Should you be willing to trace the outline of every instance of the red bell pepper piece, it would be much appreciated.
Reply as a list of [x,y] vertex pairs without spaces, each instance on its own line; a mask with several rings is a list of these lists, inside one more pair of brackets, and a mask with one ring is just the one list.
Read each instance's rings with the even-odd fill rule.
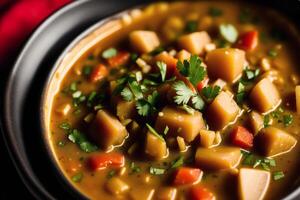
[[181,185],[192,184],[199,182],[201,179],[203,174],[202,170],[201,170],[197,168],[181,167],[175,173],[175,177],[173,181],[173,184],[177,186]]
[[194,186],[196,187],[192,187],[189,192],[189,199],[192,200],[214,200],[216,199],[213,193],[211,192],[206,188],[202,186]]
[[125,158],[123,154],[114,152],[110,152],[112,153],[101,153],[93,155],[92,156],[88,158],[88,162],[89,166],[93,171],[105,169],[108,167],[119,168],[124,166],[125,162]]
[[130,57],[130,54],[127,52],[121,51],[117,53],[118,54],[112,57],[107,59],[107,61],[110,67],[115,67],[126,64],[128,61]]
[[108,75],[108,70],[106,66],[102,64],[100,64],[94,68],[90,75],[90,80],[93,82],[99,81],[100,80],[106,76]]
[[258,43],[258,31],[249,31],[241,35],[237,43],[237,47],[246,51],[251,51],[255,49],[257,47]]
[[209,82],[209,78],[206,76],[205,75],[204,79],[197,84],[197,89],[200,93],[202,89],[207,86],[208,82]]
[[253,147],[253,141],[254,137],[252,133],[247,130],[247,129],[242,126],[239,126],[235,127],[231,134],[232,143],[235,145],[239,146],[239,147],[248,149],[252,147]]

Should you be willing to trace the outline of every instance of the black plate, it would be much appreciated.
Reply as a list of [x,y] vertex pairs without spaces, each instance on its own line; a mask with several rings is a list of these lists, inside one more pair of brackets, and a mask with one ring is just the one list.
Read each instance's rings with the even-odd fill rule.
[[[46,79],[54,63],[65,48],[75,37],[88,27],[103,18],[116,12],[140,3],[145,3],[145,1],[133,0],[87,0],[85,1],[77,1],[63,8],[53,15],[38,28],[29,40],[20,55],[15,64],[8,83],[5,97],[3,125],[5,130],[4,134],[6,143],[16,167],[27,187],[36,198],[41,199],[60,199],[83,198],[80,194],[72,190],[69,185],[64,183],[53,168],[52,164],[49,160],[41,139],[41,131],[39,123],[39,108],[43,86]],[[288,15],[299,25],[300,15],[300,2],[297,0],[291,0],[283,3],[280,1],[264,1],[263,3],[276,7],[284,12]],[[285,199],[299,199],[300,189],[299,189]]]

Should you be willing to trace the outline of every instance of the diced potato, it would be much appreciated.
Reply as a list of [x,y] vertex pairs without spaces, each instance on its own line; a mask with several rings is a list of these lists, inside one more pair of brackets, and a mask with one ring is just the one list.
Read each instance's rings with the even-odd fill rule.
[[120,99],[118,100],[116,107],[116,114],[120,120],[121,122],[127,119],[133,119],[136,114],[135,102],[134,101],[130,101],[130,102]]
[[141,53],[149,53],[160,45],[160,42],[158,37],[156,33],[152,31],[139,30],[131,32],[129,36],[130,42],[134,49]]
[[156,196],[155,194],[155,199],[160,200],[174,200],[176,199],[177,189],[172,187],[161,187],[157,192]]
[[252,90],[250,94],[250,98],[252,103],[256,108],[259,111],[264,113],[274,109],[280,104],[281,100],[279,93],[276,87],[268,78],[264,78],[257,83]]
[[215,138],[215,133],[214,131],[204,130],[200,130],[200,143],[202,147],[208,148],[212,146],[214,142]]
[[261,129],[262,129],[264,125],[264,121],[262,116],[258,113],[254,111],[252,111],[249,116],[249,124],[255,136]]
[[210,44],[206,44],[204,47],[205,52],[209,52],[216,49],[216,45],[213,43],[208,43]]
[[264,129],[263,129],[259,135],[257,137],[259,143],[259,147],[262,153],[266,156],[271,157],[283,154],[288,152],[296,146],[297,140],[292,136],[284,131],[274,127],[268,127]]
[[198,55],[203,53],[205,45],[210,43],[211,41],[211,39],[207,32],[203,31],[199,32],[196,32],[181,36],[178,40],[179,46],[184,49],[185,49],[191,53],[193,54],[197,54]]
[[215,170],[233,168],[237,167],[241,159],[242,155],[240,149],[241,148],[232,147],[218,146],[220,147],[210,148],[198,148],[196,152],[195,159],[197,166],[202,167],[207,169],[211,169]]
[[133,187],[129,194],[131,200],[151,200],[154,195],[155,190],[150,188],[139,186],[137,187]]
[[246,168],[242,168],[239,170],[238,181],[238,185],[239,199],[242,200],[262,200],[264,197],[269,186],[270,180],[270,172],[263,170],[254,169]]
[[156,136],[149,131],[148,132],[146,136],[145,153],[152,158],[156,160],[159,160],[167,156],[168,154],[167,145],[166,147],[166,142]]
[[155,60],[157,61],[161,61],[165,63],[166,63],[166,65],[170,68],[176,68],[177,60],[177,59],[172,56],[165,51],[162,52],[155,56]]
[[224,80],[229,82],[233,82],[237,80],[242,74],[243,68],[246,61],[245,54],[245,52],[241,50],[233,48],[218,48],[207,53],[206,59],[207,69],[209,76],[215,78],[220,78]]
[[185,151],[187,147],[186,146],[185,142],[183,138],[179,136],[177,136],[176,140],[177,138],[177,141],[178,147],[181,152]]
[[296,103],[296,105],[297,113],[300,114],[300,85],[298,86],[296,86],[295,89]]
[[128,133],[126,129],[115,116],[112,115],[108,112],[104,110],[99,110],[97,113],[96,117],[92,123],[90,129],[90,135],[93,140],[104,149],[108,149],[114,146],[114,145],[118,145],[122,144],[124,140],[128,135]]
[[69,112],[71,109],[71,105],[67,103],[65,104],[63,104],[59,106],[56,110],[57,113],[61,115],[66,116]]
[[187,51],[183,49],[182,51],[181,49],[181,51],[177,53],[176,58],[177,58],[182,62],[185,60],[189,60],[191,56],[191,54]]
[[221,144],[222,140],[222,137],[220,132],[218,130],[215,134],[215,138],[213,143],[213,147],[215,147]]
[[111,194],[118,195],[123,193],[129,190],[129,186],[123,181],[119,178],[115,177],[113,177],[109,179],[106,184],[106,188]]
[[209,106],[207,112],[207,119],[210,127],[215,130],[219,130],[224,128],[226,126],[231,122],[235,120],[239,113],[240,109],[236,103],[233,99],[228,93],[222,91],[213,101]]
[[161,112],[162,114],[158,116],[156,122],[155,127],[158,132],[163,132],[166,126],[168,126],[169,130],[168,134],[170,135],[183,137],[185,141],[189,142],[193,141],[198,134],[201,129],[205,129],[205,124],[201,113],[197,111],[195,111],[193,115],[188,113],[185,111],[175,107],[167,106],[166,105]]

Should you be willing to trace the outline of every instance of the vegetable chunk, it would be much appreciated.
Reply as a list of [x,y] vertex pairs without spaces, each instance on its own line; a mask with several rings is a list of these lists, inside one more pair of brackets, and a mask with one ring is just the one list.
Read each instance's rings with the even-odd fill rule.
[[155,199],[160,200],[174,200],[176,199],[177,189],[172,187],[163,187],[165,188],[160,188],[155,197]]
[[185,35],[180,37],[178,41],[180,47],[188,51],[193,54],[197,54],[198,55],[203,53],[205,45],[210,43],[211,41],[211,39],[207,32],[203,31],[199,32],[196,32]]
[[280,104],[281,100],[279,93],[276,87],[268,78],[264,78],[257,83],[252,90],[250,94],[250,99],[253,104],[257,109],[259,111],[264,113],[274,109]]
[[239,199],[244,200],[262,200],[264,197],[269,185],[270,179],[270,172],[263,170],[245,168],[241,168],[239,171],[238,179],[238,183]]
[[110,153],[101,153],[95,154],[88,158],[88,162],[89,166],[93,171],[105,169],[108,167],[119,168],[123,167],[125,163],[125,159],[124,155],[119,153],[112,152]]
[[216,199],[213,193],[211,192],[206,188],[202,186],[194,186],[196,187],[192,187],[189,192],[189,199],[192,200],[214,200]]
[[216,135],[214,131],[204,130],[200,130],[200,142],[201,146],[206,147],[204,148],[208,148],[212,146],[213,146],[214,141],[215,139],[215,135]]
[[202,167],[209,169],[218,170],[222,169],[235,168],[239,163],[241,159],[242,155],[240,149],[240,148],[231,147],[219,146],[220,147],[210,148],[198,148],[196,152],[195,159],[197,166]]
[[190,184],[194,184],[199,182],[201,180],[203,173],[200,169],[196,168],[182,167],[175,172],[175,177],[173,181],[173,184],[177,186]]
[[131,32],[129,36],[130,42],[134,49],[135,49],[141,53],[149,53],[160,45],[160,42],[158,37],[156,33],[152,31],[136,30],[138,31],[135,31]]
[[227,93],[222,91],[213,101],[209,106],[207,112],[207,117],[209,126],[213,129],[218,130],[222,129],[231,122],[235,120],[239,113],[240,109],[236,103],[231,96]]
[[254,135],[255,135],[262,129],[264,125],[263,118],[260,114],[254,111],[252,111],[249,116],[249,122],[252,132],[253,130]]
[[250,133],[247,129],[242,126],[239,126],[235,127],[231,134],[232,142],[233,144],[242,148],[248,149],[253,147],[253,141],[254,137],[252,133]]
[[136,114],[135,102],[133,101],[126,101],[119,99],[116,105],[116,115],[117,115],[121,122],[127,119],[132,119],[137,113]]
[[109,179],[106,185],[106,189],[112,194],[117,195],[124,193],[129,190],[129,186],[126,183],[120,179],[116,177],[111,177],[113,178]]
[[92,123],[90,131],[90,135],[93,140],[104,149],[108,149],[114,146],[114,145],[118,145],[122,144],[125,138],[127,137],[128,133],[125,127],[121,124],[119,120],[108,112],[104,110],[99,110],[93,122]]
[[258,139],[260,149],[264,155],[270,157],[279,155],[290,151],[296,145],[297,141],[294,137],[284,131],[274,127],[269,127],[262,130],[257,139]]
[[216,49],[209,52],[206,57],[207,70],[209,75],[210,76],[214,78],[220,78],[224,80],[229,82],[233,82],[239,78],[242,74],[243,68],[246,61],[245,54],[246,53],[242,50],[237,49],[233,48],[219,48],[221,49]]
[[296,86],[295,91],[296,101],[296,105],[297,113],[300,114],[300,86]]
[[149,131],[148,132],[146,136],[146,140],[145,153],[150,156],[150,157],[154,159],[159,160],[167,156],[168,154],[167,145],[166,147],[166,142],[162,139],[153,134]]
[[179,136],[184,137],[185,141],[189,142],[193,141],[198,134],[201,129],[205,129],[205,124],[201,113],[197,111],[195,111],[193,115],[188,113],[185,111],[176,107],[166,106],[161,112],[162,114],[158,116],[155,126],[157,131],[159,132],[163,132],[166,126],[168,126],[169,130],[168,134],[175,136]]

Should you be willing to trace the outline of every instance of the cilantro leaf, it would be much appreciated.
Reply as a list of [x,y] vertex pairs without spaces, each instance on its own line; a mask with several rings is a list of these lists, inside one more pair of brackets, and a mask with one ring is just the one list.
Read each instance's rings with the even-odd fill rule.
[[186,85],[183,81],[179,81],[175,83],[174,82],[173,88],[174,88],[176,92],[176,96],[174,98],[175,103],[180,104],[187,104],[192,96],[194,96],[194,92],[187,86]]
[[182,156],[180,156],[174,160],[171,165],[171,168],[177,168],[183,165],[184,163],[184,157]]
[[204,108],[205,104],[204,100],[200,97],[202,96],[197,95],[193,97],[192,98],[192,102],[193,106],[195,109],[202,110]]
[[204,67],[200,65],[203,63],[202,62],[198,55],[192,55],[189,61],[186,60],[185,59],[183,63],[180,61],[177,62],[177,67],[182,75],[186,76],[191,83],[195,86],[201,81],[203,80],[206,74],[206,71]]
[[130,89],[135,97],[135,99],[139,99],[143,98],[143,95],[141,87],[138,83],[137,81],[131,81],[133,82],[128,82],[128,84],[130,88]]
[[149,169],[150,174],[157,175],[161,175],[165,173],[166,169],[162,168],[158,168],[154,167],[151,166]]
[[83,133],[76,129],[73,129],[68,136],[68,139],[72,142],[76,144],[80,147],[80,149],[87,153],[93,152],[97,150],[98,148],[97,146],[89,142],[86,137]]
[[160,71],[161,76],[162,80],[162,82],[164,82],[166,77],[167,67],[166,63],[158,61],[157,63],[156,63]]
[[222,24],[219,26],[219,30],[222,37],[227,41],[231,43],[237,42],[236,41],[238,37],[238,32],[236,28],[231,24]]
[[158,103],[159,97],[159,93],[156,91],[155,91],[150,95],[148,95],[147,100],[152,106],[154,106]]
[[131,91],[128,87],[126,87],[122,90],[121,95],[125,101],[131,101],[133,99],[133,95]]
[[136,103],[136,108],[138,112],[139,115],[144,116],[148,116],[151,112],[151,104],[149,102],[144,99],[139,99]]
[[284,115],[283,118],[283,123],[285,127],[290,126],[288,125],[292,124],[293,120],[293,116],[289,114],[290,115]]
[[208,100],[212,100],[213,99],[220,93],[221,89],[219,86],[213,86],[215,87],[210,86],[206,86],[206,87],[202,89],[202,93]]
[[181,109],[182,109],[188,113],[192,115],[194,115],[195,110],[191,107],[185,104],[185,105],[178,107]]

